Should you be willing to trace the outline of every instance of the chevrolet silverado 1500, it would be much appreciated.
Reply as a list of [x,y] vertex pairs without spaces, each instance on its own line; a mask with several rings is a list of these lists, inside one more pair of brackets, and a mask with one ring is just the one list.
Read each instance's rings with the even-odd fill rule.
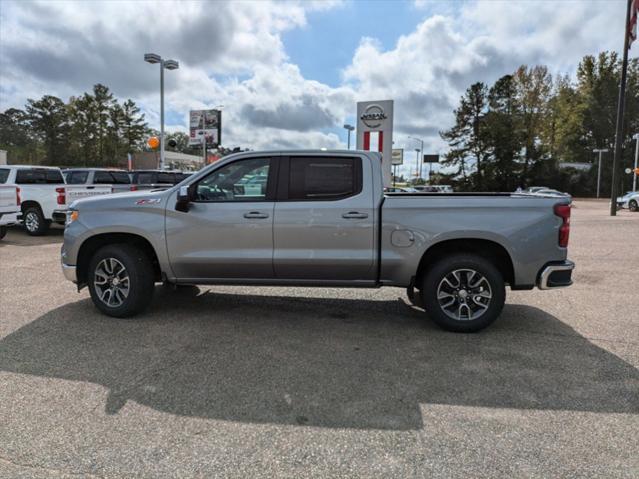
[[142,311],[150,302],[156,281],[178,285],[211,284],[286,285],[332,287],[372,287],[391,286],[407,288],[409,299],[444,329],[468,332],[484,328],[499,316],[505,300],[505,284],[512,289],[546,289],[570,286],[574,264],[567,259],[571,199],[503,193],[469,194],[383,193],[381,155],[370,152],[308,150],[304,151],[248,152],[232,155],[204,169],[168,190],[132,193],[81,200],[70,206],[61,255],[64,275],[81,288],[87,285],[96,308],[109,316],[126,317]]

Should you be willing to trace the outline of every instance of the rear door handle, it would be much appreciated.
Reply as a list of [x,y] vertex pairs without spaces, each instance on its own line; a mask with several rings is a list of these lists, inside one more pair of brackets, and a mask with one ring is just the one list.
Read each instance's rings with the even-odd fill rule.
[[245,213],[244,213],[243,217],[249,219],[265,219],[269,217],[270,216],[266,213],[261,212],[257,211],[253,211]]
[[363,219],[368,218],[368,214],[366,213],[362,213],[354,211],[353,211],[346,213],[342,214],[342,218],[347,219]]

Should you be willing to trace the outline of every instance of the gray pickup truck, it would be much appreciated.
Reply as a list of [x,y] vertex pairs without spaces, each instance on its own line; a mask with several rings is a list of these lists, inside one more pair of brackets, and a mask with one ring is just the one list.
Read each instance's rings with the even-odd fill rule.
[[252,152],[238,153],[207,167],[170,189],[79,200],[69,210],[61,256],[64,275],[80,288],[88,286],[94,304],[101,312],[114,317],[129,317],[147,308],[157,281],[179,285],[198,284],[287,285],[323,287],[376,287],[387,286],[407,288],[409,299],[440,326],[451,331],[471,332],[484,328],[499,316],[505,300],[505,284],[512,289],[546,289],[570,286],[574,264],[567,260],[571,200],[507,193],[467,194],[383,193],[381,155],[368,151],[303,151]]

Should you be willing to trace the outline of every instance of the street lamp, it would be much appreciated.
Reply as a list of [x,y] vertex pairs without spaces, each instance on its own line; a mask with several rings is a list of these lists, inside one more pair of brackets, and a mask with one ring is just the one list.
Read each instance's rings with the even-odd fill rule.
[[[424,141],[421,139],[409,136],[408,138],[420,142],[420,150],[422,153],[423,155],[424,145]],[[422,175],[422,163],[424,162],[420,162],[419,165],[419,176],[421,179]]]
[[599,157],[598,162],[597,186],[597,198],[601,197],[600,196],[600,189],[601,169],[602,153],[605,153],[609,151],[608,149],[595,149],[594,148],[593,153],[598,153]]
[[348,148],[346,149],[350,150],[350,144],[351,132],[356,128],[352,125],[348,124],[344,124],[343,127],[347,130],[348,134],[348,141],[347,139]]
[[636,187],[637,177],[637,171],[639,159],[639,133],[637,133],[632,137],[636,140],[635,157],[634,161],[633,180],[633,191],[637,191]]
[[162,57],[153,53],[146,53],[144,56],[144,61],[153,64],[160,63],[160,94],[161,98],[160,113],[161,117],[160,142],[160,169],[164,169],[165,159],[165,146],[164,123],[164,69],[171,70],[175,70],[179,68],[179,63],[175,60],[170,59],[166,60],[162,59]]

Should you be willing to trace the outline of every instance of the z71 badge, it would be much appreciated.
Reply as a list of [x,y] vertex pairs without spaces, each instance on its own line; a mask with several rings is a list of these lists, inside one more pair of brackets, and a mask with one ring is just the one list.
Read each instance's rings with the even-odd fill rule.
[[142,205],[157,204],[161,202],[160,198],[152,198],[148,199],[141,199],[136,201],[136,205]]

